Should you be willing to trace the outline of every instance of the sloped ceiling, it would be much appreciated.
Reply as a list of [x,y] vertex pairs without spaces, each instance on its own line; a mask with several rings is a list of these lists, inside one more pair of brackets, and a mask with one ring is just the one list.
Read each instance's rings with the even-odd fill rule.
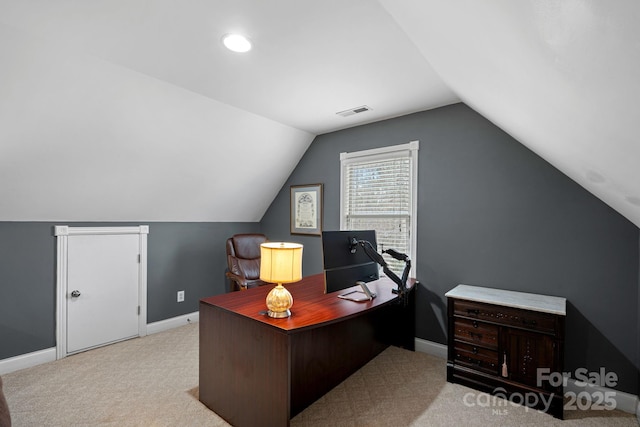
[[633,0],[606,1],[598,0],[482,0],[431,0],[427,1],[381,0],[381,2],[450,88],[467,104],[517,139],[640,227],[640,137],[637,129],[640,122],[640,109],[637,102],[640,96],[640,2]]
[[[640,149],[633,129],[638,115],[640,38],[633,26],[640,18],[636,1],[387,0],[283,0],[266,2],[258,0],[49,0],[0,0],[0,220],[85,221],[258,221],[317,134],[463,101],[640,226],[640,173],[635,165]],[[248,55],[225,51],[219,40],[227,32],[243,32],[251,38],[255,47]],[[373,110],[345,118],[335,113],[364,104]]]
[[[460,101],[437,76],[413,44],[378,3],[367,1],[320,1],[120,0],[69,1],[0,0],[0,220],[89,221],[259,221],[316,134]],[[255,48],[245,56],[228,51],[220,44],[223,34],[238,31],[249,35]],[[373,111],[345,118],[336,112],[367,104]]]

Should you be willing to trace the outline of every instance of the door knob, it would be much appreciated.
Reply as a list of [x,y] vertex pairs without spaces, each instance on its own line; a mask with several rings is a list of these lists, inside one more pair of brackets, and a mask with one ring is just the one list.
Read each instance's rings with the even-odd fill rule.
[[80,296],[82,294],[77,290],[75,290],[71,292],[71,297],[76,298]]

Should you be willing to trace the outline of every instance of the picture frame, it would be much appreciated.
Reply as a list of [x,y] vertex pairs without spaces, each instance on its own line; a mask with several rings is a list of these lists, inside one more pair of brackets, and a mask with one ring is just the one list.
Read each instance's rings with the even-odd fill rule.
[[290,230],[291,234],[311,235],[320,236],[322,231],[323,188],[323,184],[311,184],[307,185],[292,185],[290,188]]

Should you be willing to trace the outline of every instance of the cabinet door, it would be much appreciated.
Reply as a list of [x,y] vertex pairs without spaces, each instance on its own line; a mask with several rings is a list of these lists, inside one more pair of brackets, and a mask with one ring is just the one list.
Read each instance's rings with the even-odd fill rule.
[[[547,376],[550,372],[556,372],[558,368],[558,346],[555,340],[549,336],[520,330],[510,329],[504,330],[505,342],[504,350],[505,348],[508,377],[513,380],[535,387],[541,388],[552,391],[557,387],[551,387],[548,381],[542,381],[540,385],[538,383],[538,368],[547,368],[546,372]],[[501,363],[504,362],[505,354],[501,354]]]

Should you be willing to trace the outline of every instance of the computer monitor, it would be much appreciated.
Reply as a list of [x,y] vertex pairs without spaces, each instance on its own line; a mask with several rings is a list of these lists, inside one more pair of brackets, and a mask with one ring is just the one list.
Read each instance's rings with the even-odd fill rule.
[[355,247],[356,251],[352,253],[353,245],[353,239],[369,241],[373,248],[377,247],[375,230],[356,230],[352,231],[322,231],[322,242],[325,282],[325,293],[329,293],[355,286],[357,281],[368,282],[379,279],[379,268],[377,263],[370,259],[363,249],[359,245]]

